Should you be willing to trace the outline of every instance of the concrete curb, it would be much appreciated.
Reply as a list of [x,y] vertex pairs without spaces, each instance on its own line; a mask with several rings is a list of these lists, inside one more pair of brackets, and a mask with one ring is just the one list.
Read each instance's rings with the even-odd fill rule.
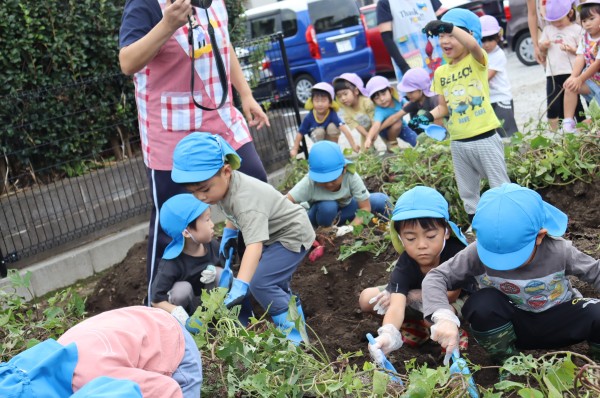
[[[134,245],[147,239],[148,223],[144,222],[131,227],[45,260],[19,270],[21,276],[31,271],[30,290],[18,288],[16,293],[28,300],[41,297],[50,292],[70,286],[80,280],[88,278],[117,264],[125,258],[128,252]],[[269,174],[268,179],[270,184],[276,187],[282,183],[286,171],[282,169]],[[215,223],[225,221],[224,215],[216,206],[212,206],[212,218]],[[0,282],[0,289],[12,294],[14,290],[8,278],[2,278]]]

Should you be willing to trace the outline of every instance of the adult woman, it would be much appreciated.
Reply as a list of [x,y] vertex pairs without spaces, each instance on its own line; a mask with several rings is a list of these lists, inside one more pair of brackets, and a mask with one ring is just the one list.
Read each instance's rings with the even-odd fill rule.
[[[171,196],[183,192],[183,188],[172,182],[170,176],[173,150],[178,142],[191,132],[198,131],[221,135],[237,152],[243,160],[241,171],[266,182],[266,173],[256,151],[244,116],[233,106],[231,88],[232,84],[240,95],[244,114],[250,125],[259,128],[268,123],[268,118],[254,99],[229,40],[227,11],[223,0],[216,0],[206,9],[192,6],[191,0],[126,0],[120,32],[120,47],[119,58],[122,72],[134,75],[141,142],[154,204],[150,223],[147,267],[149,290],[158,263],[166,246],[170,240],[161,229],[158,219],[160,206]],[[219,72],[216,62],[219,52],[222,56],[225,75]],[[209,32],[209,21],[214,30],[214,43]],[[194,77],[193,97],[190,85],[190,76]],[[210,110],[202,110],[194,104],[199,103]],[[194,76],[190,71],[193,56]],[[226,99],[220,108],[224,94]],[[228,84],[222,85],[222,79]]]

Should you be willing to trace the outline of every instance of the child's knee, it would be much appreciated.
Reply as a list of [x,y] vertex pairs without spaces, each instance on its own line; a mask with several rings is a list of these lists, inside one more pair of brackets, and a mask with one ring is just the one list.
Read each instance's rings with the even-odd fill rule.
[[311,133],[311,138],[316,142],[321,141],[325,139],[326,133],[325,129],[321,127],[317,127],[319,128],[315,128]]
[[168,293],[169,299],[169,303],[178,306],[186,307],[190,304],[194,295],[192,286],[189,282],[183,281],[179,281],[174,284],[172,288]]
[[372,312],[373,310],[374,304],[369,303],[369,301],[380,293],[379,287],[371,287],[365,289],[360,293],[359,300],[359,306],[362,312]]
[[337,143],[340,135],[340,131],[338,127],[333,123],[329,123],[329,124],[326,129],[326,139]]

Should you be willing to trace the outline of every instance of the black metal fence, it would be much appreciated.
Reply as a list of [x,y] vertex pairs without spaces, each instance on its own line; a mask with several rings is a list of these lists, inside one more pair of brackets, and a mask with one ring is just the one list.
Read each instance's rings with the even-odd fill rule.
[[[132,104],[133,86],[130,79],[119,74],[55,86],[1,98],[0,151],[0,273],[8,264],[61,245],[90,233],[149,211],[151,204],[148,192],[146,169],[141,155],[135,108]],[[292,93],[291,78],[281,34],[260,39],[238,43],[235,47],[245,75],[252,87],[256,99],[267,111],[271,126],[260,129],[251,128],[255,146],[268,172],[281,168],[288,162],[290,138],[297,130],[300,119],[298,106]],[[119,94],[107,94],[108,98],[83,104],[79,101],[69,101],[73,93],[82,91]],[[104,118],[98,118],[98,106],[109,107],[110,123]],[[11,139],[22,139],[23,145],[9,145]],[[53,129],[62,127],[68,134],[55,134]],[[60,111],[56,110],[56,101],[60,102]],[[89,152],[81,150],[89,145]]]

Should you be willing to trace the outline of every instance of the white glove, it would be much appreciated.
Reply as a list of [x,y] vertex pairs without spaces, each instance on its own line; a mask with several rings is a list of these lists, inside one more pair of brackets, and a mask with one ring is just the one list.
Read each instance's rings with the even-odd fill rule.
[[206,269],[202,271],[200,281],[201,283],[206,284],[214,282],[214,281],[216,277],[216,269],[214,265],[208,265]]
[[391,294],[386,290],[384,290],[374,297],[369,300],[369,304],[376,303],[373,309],[376,313],[380,315],[384,315],[389,307]]
[[378,337],[375,338],[376,343],[373,345],[369,344],[369,350],[374,360],[381,362],[382,355],[376,351],[381,351],[386,355],[393,351],[402,347],[403,343],[402,337],[400,331],[392,324],[386,324],[378,329]]
[[421,289],[413,289],[408,292],[407,297],[407,306],[411,308],[420,312],[423,312],[422,291]]
[[446,354],[443,363],[448,366],[450,359],[454,353],[459,354],[459,334],[458,327],[460,326],[460,322],[458,318],[451,310],[445,309],[441,309],[435,311],[432,315],[432,319],[434,323],[431,327],[431,339],[438,342],[443,347],[446,349]]
[[171,315],[175,317],[174,318],[178,320],[179,323],[185,326],[186,322],[189,317],[189,316],[185,310],[182,306],[176,306],[171,313]]
[[336,231],[336,237],[340,237],[345,235],[353,231],[353,226],[351,225],[343,225],[345,226],[338,227]]

